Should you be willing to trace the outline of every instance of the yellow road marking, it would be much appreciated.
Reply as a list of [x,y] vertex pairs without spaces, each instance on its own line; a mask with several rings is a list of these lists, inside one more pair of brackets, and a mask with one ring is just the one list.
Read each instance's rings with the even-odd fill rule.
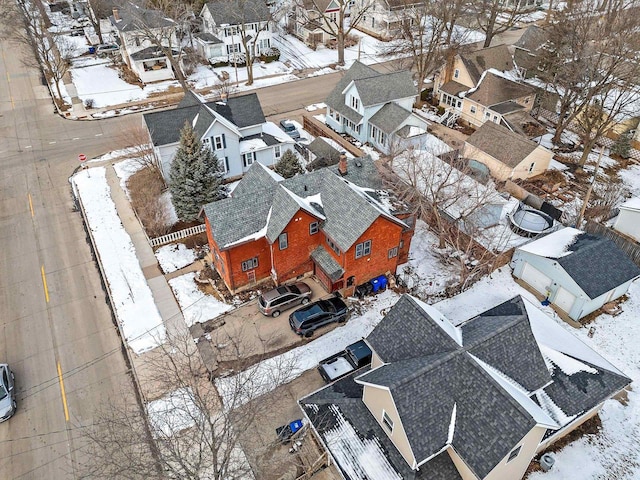
[[41,269],[41,273],[42,277],[44,290],[46,301],[48,304],[49,302],[49,295],[46,278],[44,270],[44,265],[42,265]]
[[32,200],[30,193],[28,193],[29,206],[30,208],[32,218],[33,217],[35,216],[34,211]]
[[65,417],[65,419],[68,423],[69,419],[69,416],[64,385],[61,367],[59,360],[57,363],[57,367],[62,398]]

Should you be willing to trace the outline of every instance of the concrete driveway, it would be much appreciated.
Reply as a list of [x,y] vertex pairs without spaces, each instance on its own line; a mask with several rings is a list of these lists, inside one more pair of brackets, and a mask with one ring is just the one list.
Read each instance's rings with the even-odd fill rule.
[[[310,340],[299,336],[292,331],[288,322],[289,314],[299,307],[295,307],[284,312],[278,318],[266,317],[259,312],[256,298],[208,322],[195,324],[190,331],[196,340],[203,359],[209,371],[218,374],[222,371],[234,370],[239,371],[263,360],[277,355],[310,341],[340,325],[336,323],[320,329]],[[312,301],[332,296],[323,287],[315,277],[309,277],[303,280],[312,289]]]

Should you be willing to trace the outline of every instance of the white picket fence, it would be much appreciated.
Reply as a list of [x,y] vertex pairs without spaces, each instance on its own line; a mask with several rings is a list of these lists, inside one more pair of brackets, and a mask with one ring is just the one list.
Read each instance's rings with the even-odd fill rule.
[[149,240],[150,245],[154,247],[174,242],[178,240],[192,236],[206,231],[206,226],[202,224],[192,227],[191,227],[159,237],[154,238]]

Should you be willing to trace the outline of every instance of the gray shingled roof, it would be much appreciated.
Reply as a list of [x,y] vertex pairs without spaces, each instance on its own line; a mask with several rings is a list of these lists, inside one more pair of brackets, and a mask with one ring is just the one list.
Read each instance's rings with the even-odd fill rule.
[[531,392],[541,388],[551,380],[550,375],[532,332],[528,317],[522,314],[525,307],[520,297],[516,297],[481,314],[482,320],[478,321],[471,320],[462,326],[463,344],[468,351],[481,360],[507,375],[528,391]]
[[[333,240],[342,251],[347,251],[381,214],[400,226],[404,224],[379,207],[374,194],[362,194],[345,179],[334,173],[329,169],[322,169],[278,182],[262,165],[254,163],[235,189],[232,195],[233,202],[226,202],[223,207],[208,207],[219,202],[205,206],[205,214],[217,215],[217,222],[212,224],[212,231],[217,244],[221,247],[237,241],[267,226],[268,207],[273,207],[269,221],[268,239],[274,241],[286,226],[290,219],[301,206],[290,196],[278,191],[280,185],[303,199],[320,193],[321,203],[317,208],[310,206],[326,217],[321,227],[322,231]],[[356,185],[358,180],[362,180],[365,184],[360,186],[366,188],[375,182],[369,178],[375,170],[371,158],[354,159],[347,179]],[[262,202],[262,206],[254,211],[246,213],[249,226],[240,228],[237,223],[243,220],[234,213],[220,213],[220,208],[231,210],[242,209],[243,215],[247,206],[258,201]]]
[[[376,165],[370,158],[367,157],[363,158],[347,158],[347,173],[344,177],[352,183],[361,187],[377,190],[383,189],[384,186]],[[328,170],[333,172],[339,174],[337,165],[329,166]]]
[[[422,466],[418,472],[411,469],[395,446],[372,416],[362,401],[363,387],[353,381],[353,376],[363,372],[359,371],[338,381],[315,393],[300,400],[300,406],[311,421],[318,434],[325,440],[342,424],[342,419],[346,420],[352,426],[362,442],[375,438],[376,444],[380,446],[381,452],[394,470],[405,480],[462,480],[449,455],[445,452],[441,453]],[[351,477],[337,461],[337,466],[346,480],[361,480],[361,477]],[[357,454],[355,454],[353,461],[357,461]],[[333,447],[329,444],[329,451]]]
[[252,23],[270,20],[270,12],[264,0],[215,0],[206,3],[205,7],[208,9],[212,17],[218,26],[225,24],[234,25]]
[[265,123],[264,115],[257,95],[253,93],[229,98],[226,103],[218,102],[210,102],[202,103],[192,92],[188,92],[176,108],[162,111],[143,114],[143,118],[151,135],[154,146],[171,144],[179,142],[180,136],[180,130],[186,121],[190,123],[198,116],[195,128],[196,132],[203,135],[213,122],[214,117],[207,109],[211,109],[239,128]]
[[395,103],[391,102],[386,104],[369,119],[370,124],[374,125],[387,134],[391,134],[397,130],[407,118],[411,116],[411,112],[403,108]]
[[547,35],[543,29],[536,25],[529,25],[525,30],[521,37],[514,44],[514,46],[527,51],[534,52],[538,50],[547,41],[546,39]]
[[496,104],[534,94],[535,90],[533,87],[515,82],[490,72],[487,72],[475,91],[468,95],[468,98],[477,102],[482,105],[490,107]]
[[465,140],[469,145],[476,148],[481,151],[486,153],[511,168],[515,167],[538,147],[537,143],[511,131],[507,128],[490,121],[487,121],[470,136]]
[[340,109],[346,107],[345,102],[345,96],[341,93],[352,81],[358,78],[375,75],[378,73],[375,70],[356,60],[349,69],[345,73],[330,93],[325,101],[326,104],[333,109],[340,111]]
[[219,38],[212,34],[207,32],[201,32],[196,35],[197,38],[199,38],[208,43],[215,44],[219,44],[223,43],[223,41],[219,39]]
[[490,47],[459,55],[474,83],[477,84],[483,72],[491,68],[501,71],[508,71],[513,70],[514,66],[511,54],[507,45],[501,45]]
[[588,296],[593,299],[615,288],[640,275],[640,270],[622,250],[613,242],[606,238],[586,233],[582,233],[577,236],[573,244],[568,247],[572,253],[556,260]]
[[175,22],[164,15],[161,11],[157,10],[146,9],[130,3],[127,8],[117,10],[121,20],[116,21],[113,15],[109,17],[110,22],[119,30],[125,32],[129,32],[139,30],[143,27],[146,28],[161,28],[175,26]]
[[334,282],[340,279],[344,273],[344,270],[338,263],[326,250],[321,244],[311,252],[310,256],[314,261],[329,277]]
[[496,112],[502,114],[508,114],[517,111],[525,109],[523,106],[513,101],[510,100],[508,101],[497,104],[491,106],[491,109]]
[[367,77],[354,79],[355,86],[364,107],[386,103],[398,99],[417,96],[417,90],[413,83],[410,71],[400,71],[386,74],[376,73],[376,75]]
[[[541,368],[546,377],[540,387],[549,382],[550,377],[529,326],[524,305],[518,297],[506,305],[486,312],[491,324],[474,325],[484,314],[468,322],[466,336],[463,329],[463,343],[462,347],[418,304],[411,297],[404,295],[366,340],[386,365],[359,376],[360,381],[383,385],[389,388],[414,454],[419,462],[437,452],[447,443],[448,431],[454,406],[457,405],[453,445],[472,470],[482,479],[536,423],[529,413],[494,381],[469,354],[480,358],[506,374],[520,370],[529,371]],[[540,375],[521,374],[518,378],[527,379],[531,375],[537,379]],[[524,321],[529,329],[515,328]],[[532,368],[527,364],[532,358],[535,362]],[[508,359],[502,359],[500,355],[510,355]],[[513,341],[515,347],[508,346]]]
[[[441,454],[422,465],[419,472],[411,472],[369,411],[363,408],[362,392],[354,388],[354,384],[370,383],[388,388],[418,463],[450,444],[476,476],[483,479],[506,456],[537,423],[533,415],[487,371],[484,364],[527,388],[539,388],[546,385],[544,391],[568,416],[586,412],[630,383],[630,379],[580,360],[595,369],[598,373],[578,372],[568,376],[555,366],[550,372],[540,353],[523,300],[518,296],[485,312],[461,325],[462,347],[449,336],[450,329],[431,317],[415,300],[404,295],[367,338],[367,342],[385,363],[378,368],[349,376],[301,400],[301,406],[323,438],[341,428],[344,420],[350,423],[361,438],[375,438],[382,447],[389,462],[402,477],[407,479],[458,478],[456,468],[450,469],[446,455]],[[432,340],[434,336],[442,342],[440,347]],[[454,426],[450,443],[450,425]],[[443,467],[449,476],[441,476]]]
[[[151,46],[136,52],[130,55],[132,59],[137,61],[141,60],[145,60],[165,58],[166,54],[157,46]],[[177,50],[172,50],[173,54],[176,55],[179,53]]]
[[461,92],[469,90],[469,87],[453,80],[450,80],[442,86],[441,85],[440,90],[451,95],[457,96]]

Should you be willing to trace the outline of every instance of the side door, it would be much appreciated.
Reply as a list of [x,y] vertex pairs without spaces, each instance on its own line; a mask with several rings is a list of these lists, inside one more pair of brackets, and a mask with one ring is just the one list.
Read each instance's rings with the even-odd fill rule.
[[282,309],[286,309],[291,307],[292,306],[298,302],[295,301],[299,298],[295,295],[290,293],[285,295],[282,298],[282,303],[281,305]]

